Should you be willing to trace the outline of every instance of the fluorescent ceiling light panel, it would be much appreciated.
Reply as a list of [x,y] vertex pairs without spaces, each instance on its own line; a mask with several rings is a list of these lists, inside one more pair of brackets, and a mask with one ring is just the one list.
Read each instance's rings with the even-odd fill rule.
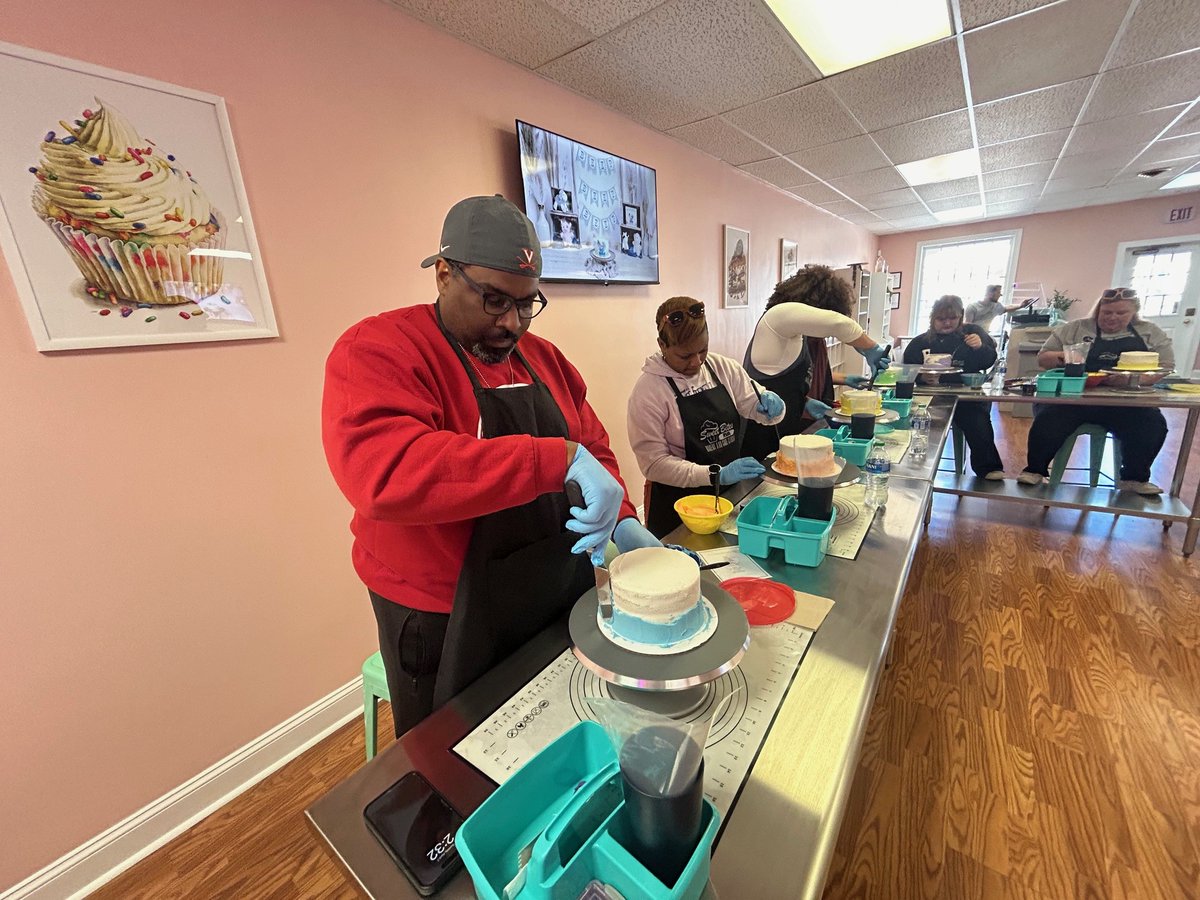
[[943,223],[963,221],[975,218],[982,218],[984,215],[984,207],[980,205],[959,208],[935,212],[933,214],[934,218]]
[[914,187],[927,184],[953,180],[964,177],[978,176],[980,169],[978,150],[974,148],[963,150],[898,165],[896,168],[909,185]]
[[824,76],[828,76],[950,36],[951,26],[947,3],[942,0],[779,0],[765,0],[768,6]]
[[1165,190],[1181,188],[1194,187],[1200,185],[1200,170],[1185,173],[1178,176],[1159,188],[1159,190]]

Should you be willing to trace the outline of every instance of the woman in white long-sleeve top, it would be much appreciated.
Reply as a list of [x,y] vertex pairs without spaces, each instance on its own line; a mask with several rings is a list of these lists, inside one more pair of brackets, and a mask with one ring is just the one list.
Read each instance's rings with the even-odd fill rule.
[[703,303],[689,297],[673,297],[663,303],[655,313],[659,352],[647,358],[628,401],[628,430],[632,449],[649,486],[646,519],[647,529],[659,539],[681,523],[673,504],[680,498],[709,488],[711,464],[720,466],[719,481],[724,486],[763,474],[764,468],[757,460],[744,456],[742,440],[747,418],[768,426],[784,418],[784,402],[774,393],[757,387],[736,361],[708,351],[709,336]]
[[788,409],[777,430],[749,424],[742,452],[759,460],[777,449],[778,435],[799,434],[831,409],[835,382],[857,387],[869,381],[866,376],[832,374],[823,339],[832,337],[855,348],[877,372],[890,365],[885,351],[851,318],[853,299],[850,284],[823,265],[809,265],[777,285],[748,345],[743,365],[753,379],[783,397]]

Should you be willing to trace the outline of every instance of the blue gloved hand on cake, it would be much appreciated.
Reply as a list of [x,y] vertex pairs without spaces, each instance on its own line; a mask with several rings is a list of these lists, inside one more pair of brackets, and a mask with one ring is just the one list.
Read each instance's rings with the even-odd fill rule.
[[765,415],[771,419],[776,419],[782,416],[785,410],[785,404],[781,397],[775,393],[770,391],[763,391],[755,408],[756,412]]
[[815,398],[809,398],[805,404],[805,411],[808,416],[813,419],[820,419],[825,417],[832,411],[832,407]]
[[888,348],[878,345],[873,347],[864,349],[856,348],[861,355],[865,358],[870,366],[878,373],[887,369],[890,365],[890,358],[888,354]]
[[702,565],[703,563],[701,559],[697,553],[683,546],[675,544],[663,544],[664,547],[684,553],[691,558],[696,561],[697,565]]
[[849,375],[844,377],[844,384],[849,387],[855,389],[865,389],[870,382],[870,377],[861,375]]
[[634,517],[628,517],[621,520],[617,525],[613,535],[613,540],[621,554],[636,549],[654,547],[663,547],[662,543]]
[[750,457],[743,457],[721,467],[718,478],[721,485],[730,485],[740,481],[761,476],[765,470],[764,466],[756,460]]
[[588,553],[594,565],[603,566],[605,547],[616,525],[624,495],[622,487],[609,471],[590,454],[583,445],[578,445],[567,473],[567,480],[578,483],[584,502],[584,507],[572,506],[570,512],[572,518],[567,521],[566,528],[582,536],[572,548],[572,553]]

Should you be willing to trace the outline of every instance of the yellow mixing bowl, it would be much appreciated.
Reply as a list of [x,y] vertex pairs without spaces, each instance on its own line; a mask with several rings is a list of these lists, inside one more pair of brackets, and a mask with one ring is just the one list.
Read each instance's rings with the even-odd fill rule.
[[697,534],[711,534],[717,531],[732,512],[733,504],[724,497],[718,498],[714,510],[714,496],[710,494],[687,495],[675,502],[674,509],[688,529]]

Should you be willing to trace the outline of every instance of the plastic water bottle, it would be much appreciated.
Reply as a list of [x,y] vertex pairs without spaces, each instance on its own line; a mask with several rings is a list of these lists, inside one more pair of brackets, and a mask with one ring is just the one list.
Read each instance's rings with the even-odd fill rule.
[[996,390],[1002,390],[1006,379],[1006,363],[1002,358],[995,368],[992,383],[992,387]]
[[931,419],[926,409],[919,409],[912,413],[910,420],[910,435],[909,454],[914,461],[923,461],[927,457]]
[[873,447],[864,467],[866,488],[864,498],[865,506],[869,509],[881,508],[886,506],[891,463],[880,444],[876,443]]

